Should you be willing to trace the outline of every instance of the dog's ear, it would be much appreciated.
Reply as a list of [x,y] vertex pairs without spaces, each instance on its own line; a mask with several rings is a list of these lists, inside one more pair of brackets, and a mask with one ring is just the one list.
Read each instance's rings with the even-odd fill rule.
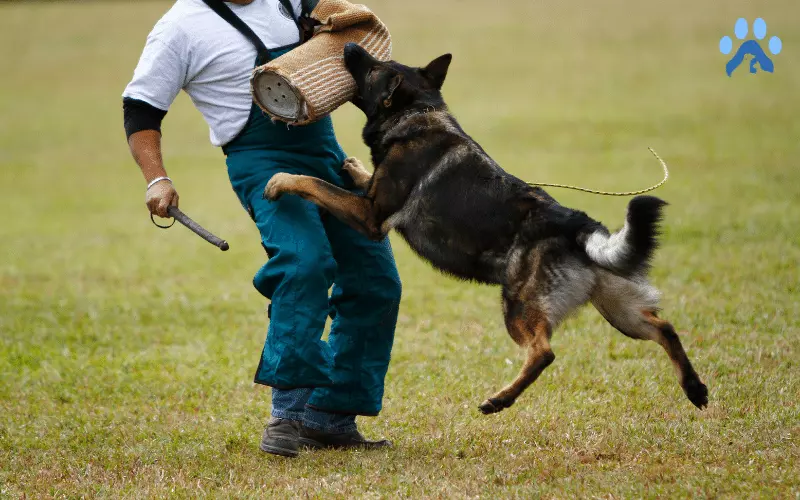
[[397,89],[402,83],[404,78],[402,74],[396,74],[390,81],[387,87],[387,95],[383,103],[385,108],[391,107],[392,103],[392,98],[394,94]]
[[441,89],[445,79],[450,64],[452,60],[452,54],[445,54],[431,61],[422,71],[426,77],[437,89]]

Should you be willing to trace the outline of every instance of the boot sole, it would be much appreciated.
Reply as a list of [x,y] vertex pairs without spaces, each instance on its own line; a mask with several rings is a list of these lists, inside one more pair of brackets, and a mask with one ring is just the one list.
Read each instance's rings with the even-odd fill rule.
[[392,447],[391,442],[379,445],[372,443],[335,444],[327,444],[308,438],[299,437],[299,443],[301,448],[318,450],[321,449],[337,449],[341,450],[348,449],[359,449],[366,450],[388,448]]
[[268,444],[261,442],[260,447],[261,451],[268,453],[285,457],[293,458],[299,455],[299,451],[297,450],[285,448]]
[[299,443],[302,448],[313,449],[324,449],[328,447],[322,443],[311,439],[299,437]]

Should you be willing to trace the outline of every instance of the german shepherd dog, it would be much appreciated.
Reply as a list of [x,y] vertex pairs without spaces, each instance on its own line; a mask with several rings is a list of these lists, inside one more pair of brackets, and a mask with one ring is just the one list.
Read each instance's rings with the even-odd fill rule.
[[672,325],[657,316],[659,293],[647,280],[650,260],[656,248],[663,201],[651,196],[637,196],[630,201],[625,226],[614,234],[584,213],[560,205],[541,188],[533,187],[503,170],[460,126],[443,101],[441,90],[452,57],[448,53],[422,68],[411,68],[393,61],[381,62],[353,43],[344,47],[344,63],[357,83],[357,94],[353,101],[367,116],[362,138],[370,148],[375,173],[368,172],[356,158],[348,158],[343,166],[363,195],[355,194],[313,177],[281,173],[274,175],[265,188],[264,197],[274,200],[289,193],[313,202],[372,239],[382,240],[392,228],[398,230],[413,250],[443,272],[462,279],[501,285],[505,325],[512,339],[526,351],[526,358],[517,379],[479,405],[479,410],[488,415],[510,407],[519,396],[556,359],[550,345],[551,333],[567,315],[589,301],[612,326],[630,338],[656,341],[665,349],[673,364],[683,391],[691,402],[702,410],[707,404],[707,389],[693,368]]

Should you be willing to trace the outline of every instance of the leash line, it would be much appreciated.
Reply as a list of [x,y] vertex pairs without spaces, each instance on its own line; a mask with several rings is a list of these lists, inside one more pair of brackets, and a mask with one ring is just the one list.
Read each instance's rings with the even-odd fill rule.
[[648,147],[649,150],[660,163],[663,169],[664,175],[663,179],[656,184],[650,187],[636,191],[618,192],[612,192],[597,190],[565,184],[549,183],[535,183],[529,182],[528,184],[532,186],[561,188],[574,190],[594,194],[609,196],[632,196],[646,193],[654,190],[662,186],[669,179],[669,173],[667,165],[665,162],[652,148]]

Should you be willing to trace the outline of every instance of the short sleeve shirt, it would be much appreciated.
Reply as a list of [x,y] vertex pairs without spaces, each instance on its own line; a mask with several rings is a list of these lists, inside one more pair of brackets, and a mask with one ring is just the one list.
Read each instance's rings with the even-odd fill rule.
[[[200,0],[178,0],[158,22],[149,35],[132,80],[125,89],[123,96],[144,101],[166,112],[181,90],[186,92],[205,119],[210,129],[210,139],[213,145],[222,146],[234,139],[246,124],[252,104],[249,81],[257,54],[254,45]],[[293,19],[301,12],[300,0],[291,0],[295,13],[289,13],[279,0],[255,0],[247,5],[227,4],[259,37],[269,49],[299,42],[298,28]]]

